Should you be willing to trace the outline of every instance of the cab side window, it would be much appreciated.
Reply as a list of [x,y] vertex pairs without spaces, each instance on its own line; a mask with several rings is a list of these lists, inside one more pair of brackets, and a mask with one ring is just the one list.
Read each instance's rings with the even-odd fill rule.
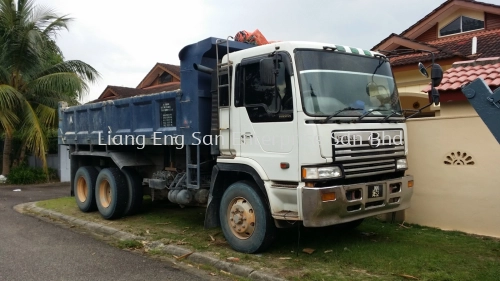
[[240,77],[241,81],[239,91],[243,101],[243,106],[247,109],[251,122],[284,122],[293,120],[293,100],[291,84],[291,78],[285,67],[284,62],[279,62],[278,67],[278,74],[276,78],[276,86],[270,86],[262,85],[260,79],[260,68],[259,59],[254,62],[240,66]]

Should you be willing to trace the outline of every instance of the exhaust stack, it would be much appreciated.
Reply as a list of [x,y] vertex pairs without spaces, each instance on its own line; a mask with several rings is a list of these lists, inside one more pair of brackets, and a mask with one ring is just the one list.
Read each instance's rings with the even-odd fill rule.
[[210,75],[212,74],[213,70],[214,69],[195,63],[194,62],[193,67],[194,69],[198,71],[206,73]]

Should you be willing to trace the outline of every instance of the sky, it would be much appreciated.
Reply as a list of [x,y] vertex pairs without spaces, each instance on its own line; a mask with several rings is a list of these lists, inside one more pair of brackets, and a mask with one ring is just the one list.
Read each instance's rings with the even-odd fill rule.
[[[80,60],[92,66],[100,73],[101,77],[96,83],[89,85],[90,90],[81,102],[86,102],[96,99],[108,85],[131,87],[135,88],[157,62],[180,65],[178,53],[185,46],[210,37],[226,38],[244,30],[251,32],[257,29],[270,41],[314,41],[370,49],[392,33],[400,33],[442,4],[445,0],[256,0],[249,1],[235,0],[145,0],[139,1],[117,0],[35,0],[36,5],[49,7],[59,15],[66,15],[73,19],[70,23],[68,29],[60,32],[56,40],[66,60]],[[482,0],[481,2],[499,4],[500,0]]]

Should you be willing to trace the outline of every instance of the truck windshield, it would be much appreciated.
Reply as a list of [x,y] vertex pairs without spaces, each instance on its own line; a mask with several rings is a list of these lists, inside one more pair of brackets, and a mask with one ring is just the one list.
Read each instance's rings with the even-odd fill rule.
[[397,90],[389,63],[385,58],[357,55],[347,53],[315,50],[299,50],[295,53],[303,106],[305,113],[311,116],[355,116],[359,116],[371,110],[370,116],[386,116],[395,112],[401,113],[401,108]]

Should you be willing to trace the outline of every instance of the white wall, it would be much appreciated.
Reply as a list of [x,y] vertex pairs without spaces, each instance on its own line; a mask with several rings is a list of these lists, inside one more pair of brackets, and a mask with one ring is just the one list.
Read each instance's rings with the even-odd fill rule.
[[59,173],[60,181],[63,182],[70,182],[70,164],[69,151],[68,146],[63,145],[59,145],[59,157],[60,165]]
[[[409,169],[408,173],[413,175],[415,180],[414,193],[411,206],[405,213],[405,221],[412,223],[439,228],[445,230],[456,230],[481,235],[500,237],[500,205],[497,201],[500,197],[500,184],[498,180],[498,175],[500,164],[500,146],[486,126],[478,116],[469,115],[470,110],[464,110],[462,103],[457,103],[452,106],[445,106],[441,109],[445,112],[444,117],[414,119],[408,121],[409,149]],[[459,113],[463,116],[457,116],[452,113]]]

